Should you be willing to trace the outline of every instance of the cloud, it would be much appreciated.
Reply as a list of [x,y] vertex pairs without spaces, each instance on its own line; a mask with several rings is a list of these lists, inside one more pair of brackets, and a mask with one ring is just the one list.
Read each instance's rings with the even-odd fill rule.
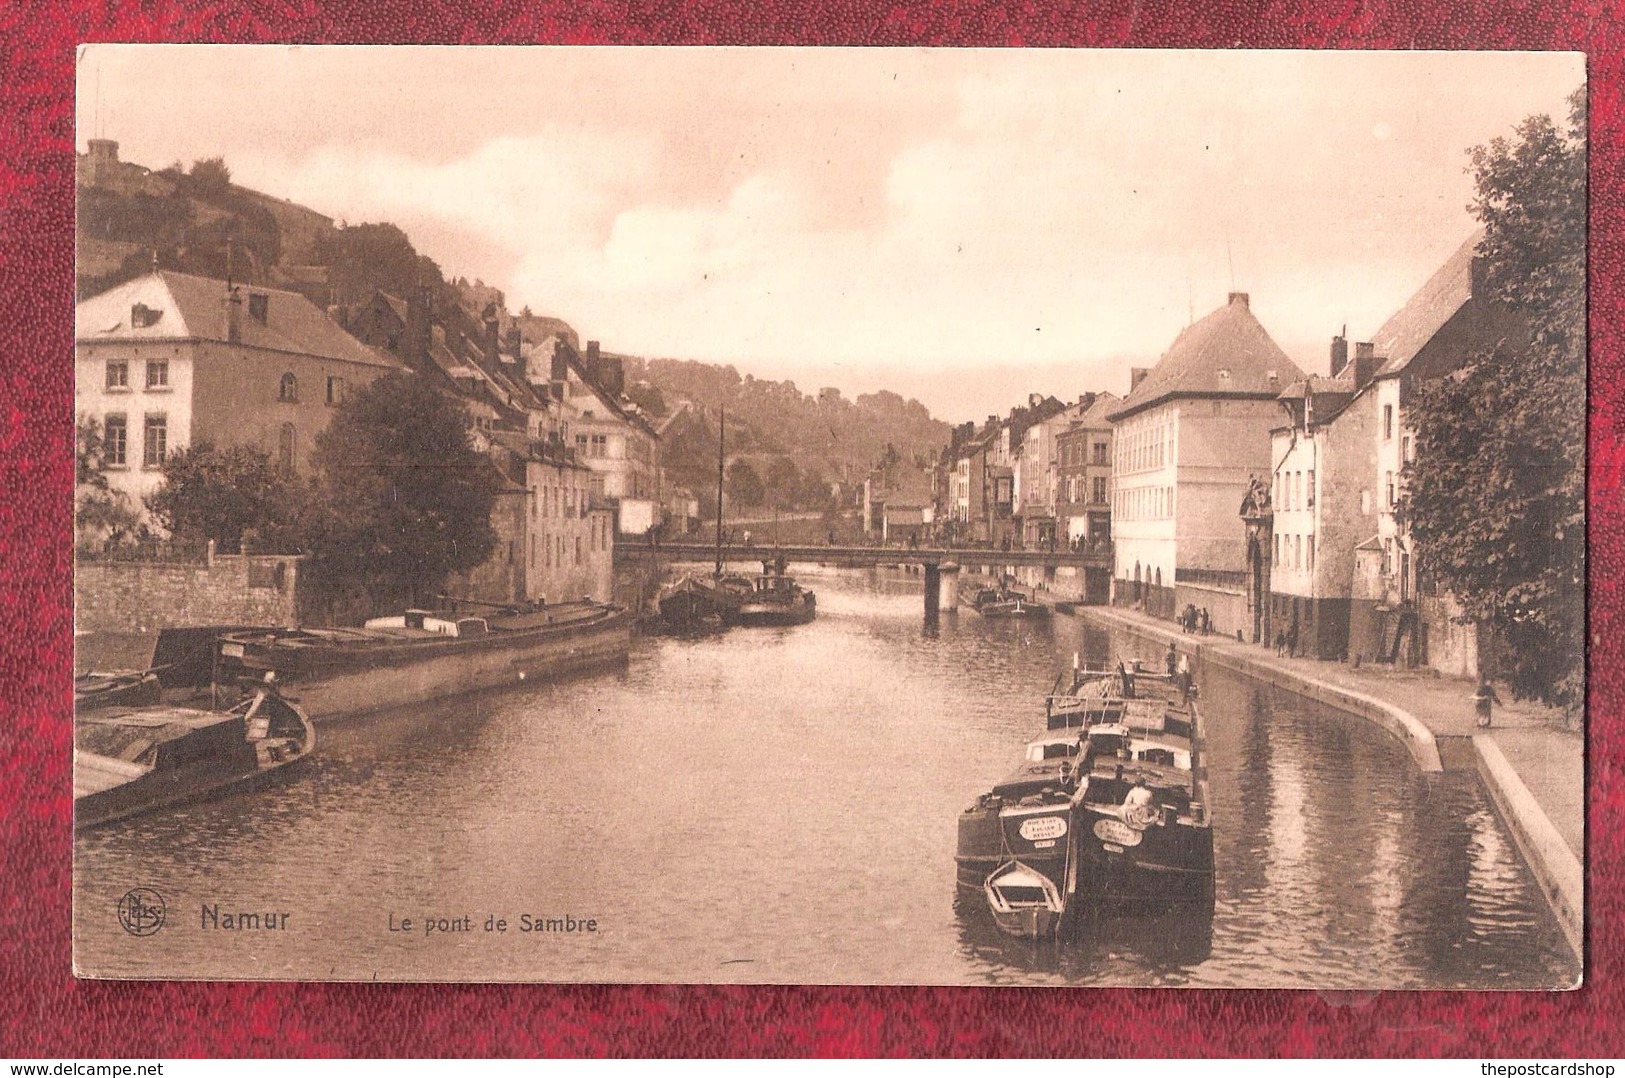
[[[872,369],[918,372],[900,391],[928,398],[936,373],[951,370],[961,388],[974,372],[1078,371],[1079,385],[1041,387],[1062,395],[1096,387],[1104,365],[1157,356],[1185,323],[1241,288],[1278,341],[1309,364],[1324,363],[1321,343],[1345,321],[1354,337],[1371,333],[1470,231],[1465,151],[1538,110],[1554,109],[1583,76],[1579,58],[1536,54],[1097,52],[1069,50],[366,50],[192,50],[160,65],[150,49],[98,50],[93,54],[138,157],[155,165],[224,153],[241,181],[352,221],[395,220],[448,271],[504,287],[510,304],[556,314],[615,350],[733,362],[764,377],[806,378],[797,372]],[[260,131],[236,122],[267,85],[280,101]]]

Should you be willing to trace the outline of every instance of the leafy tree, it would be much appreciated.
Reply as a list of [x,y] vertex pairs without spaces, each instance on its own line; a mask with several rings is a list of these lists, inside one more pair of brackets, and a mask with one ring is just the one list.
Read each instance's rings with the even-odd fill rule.
[[761,505],[765,497],[764,484],[755,469],[745,459],[736,459],[727,466],[725,487],[727,496],[731,504],[743,507],[756,507]]
[[221,156],[194,161],[188,173],[189,185],[201,198],[225,193],[231,186],[231,171]]
[[275,466],[267,453],[252,445],[217,446],[205,441],[169,455],[162,466],[163,484],[144,501],[156,520],[176,538],[200,541],[213,540],[220,552],[238,552],[246,534],[251,534],[259,548],[285,552],[303,548],[312,504],[307,487],[296,476]]
[[667,415],[667,408],[661,389],[649,382],[640,380],[627,385],[625,390],[626,396],[648,415],[658,418]]
[[313,456],[323,502],[329,508],[311,540],[317,570],[335,585],[362,587],[375,596],[409,595],[413,600],[435,594],[450,574],[469,570],[484,562],[495,549],[496,535],[489,521],[499,482],[492,461],[470,443],[470,420],[459,404],[412,374],[393,373],[351,393],[336,411],[327,430],[318,435]]
[[370,223],[353,225],[320,235],[317,241],[316,261],[329,267],[330,288],[335,302],[353,302],[364,299],[378,288],[404,299],[420,286],[429,287],[439,303],[450,305],[453,299],[451,286],[447,285],[437,264],[416,251],[406,233],[391,223]]
[[1493,629],[1506,646],[1509,668],[1502,670],[1517,695],[1569,707],[1582,703],[1584,654],[1585,410],[1585,101],[1577,91],[1566,131],[1543,115],[1523,121],[1513,139],[1499,138],[1470,152],[1477,193],[1472,208],[1487,230],[1479,249],[1487,295],[1522,318],[1528,339],[1499,345],[1455,374],[1420,387],[1408,412],[1416,418],[1416,461],[1407,467],[1402,513],[1409,523],[1421,566],[1461,600],[1469,617]]
[[780,455],[769,459],[764,483],[767,496],[773,505],[783,509],[796,505],[800,495],[801,473],[793,460],[787,456]]
[[105,474],[105,446],[101,426],[94,417],[81,416],[76,425],[75,524],[82,540],[117,540],[137,529],[141,519],[125,494],[112,488]]

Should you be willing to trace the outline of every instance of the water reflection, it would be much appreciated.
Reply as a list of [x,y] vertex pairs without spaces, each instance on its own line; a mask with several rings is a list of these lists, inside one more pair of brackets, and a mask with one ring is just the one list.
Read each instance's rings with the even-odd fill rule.
[[[953,861],[958,811],[1012,768],[1042,720],[1042,695],[1075,653],[1097,664],[1136,652],[1134,643],[1067,614],[1045,621],[987,620],[966,609],[925,622],[919,575],[796,569],[819,593],[819,618],[808,626],[638,641],[626,668],[556,684],[452,700],[320,729],[320,751],[303,775],[271,791],[158,813],[84,836],[77,847],[75,937],[80,960],[103,972],[148,976],[940,983],[1544,987],[1572,980],[1575,961],[1473,776],[1420,777],[1399,744],[1369,725],[1218,670],[1200,671],[1209,733],[1217,876],[1213,910],[1101,911],[1065,940],[1036,947],[1001,935],[978,900],[956,900]],[[415,937],[386,931],[390,914],[571,913],[596,917],[604,929],[590,938]],[[204,900],[292,908],[296,927],[286,940],[207,937],[194,924]],[[112,914],[121,893],[136,885],[156,887],[185,917],[135,948]]]

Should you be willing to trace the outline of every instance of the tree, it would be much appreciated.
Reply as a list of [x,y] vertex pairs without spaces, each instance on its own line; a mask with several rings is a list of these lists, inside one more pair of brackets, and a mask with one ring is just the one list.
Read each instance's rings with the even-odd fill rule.
[[204,198],[225,193],[231,186],[231,172],[222,157],[194,160],[188,175],[192,189]]
[[1405,470],[1406,491],[1399,510],[1409,524],[1420,565],[1461,601],[1468,617],[1492,629],[1506,646],[1508,668],[1502,671],[1516,694],[1571,708],[1583,702],[1585,511],[1585,100],[1577,90],[1566,131],[1543,115],[1523,121],[1513,139],[1499,138],[1469,154],[1477,192],[1472,208],[1486,228],[1480,251],[1486,295],[1522,318],[1528,340],[1504,343],[1480,355],[1454,375],[1420,387],[1408,412],[1416,418],[1416,461]]
[[736,459],[726,468],[726,491],[729,502],[742,507],[756,507],[761,505],[765,496],[765,490],[761,478],[753,467],[745,459]]
[[337,585],[362,587],[375,597],[406,595],[415,600],[436,593],[451,573],[467,571],[484,562],[495,550],[496,538],[490,519],[499,481],[493,462],[470,443],[470,420],[460,405],[419,377],[394,372],[351,393],[337,409],[327,430],[318,435],[313,456],[322,501],[327,509],[311,542],[318,572]]
[[106,540],[117,541],[139,528],[140,518],[125,494],[112,488],[105,474],[105,443],[101,425],[93,416],[81,416],[76,425],[75,526],[82,540]]
[[439,304],[454,302],[451,286],[445,284],[439,265],[416,251],[407,235],[397,226],[387,223],[355,224],[320,234],[317,240],[317,261],[329,267],[330,286],[335,302],[352,302],[365,299],[376,289],[404,298],[409,297],[417,287],[428,287]]
[[251,533],[259,548],[288,553],[305,547],[312,501],[307,488],[294,474],[275,466],[267,453],[252,445],[217,446],[202,442],[167,456],[162,466],[163,484],[144,501],[156,520],[176,538],[201,542],[213,540],[218,550],[227,554],[241,549],[245,534]]
[[764,484],[767,496],[773,505],[782,508],[790,508],[797,503],[800,493],[801,475],[800,470],[792,459],[787,456],[779,455],[770,459],[767,466]]

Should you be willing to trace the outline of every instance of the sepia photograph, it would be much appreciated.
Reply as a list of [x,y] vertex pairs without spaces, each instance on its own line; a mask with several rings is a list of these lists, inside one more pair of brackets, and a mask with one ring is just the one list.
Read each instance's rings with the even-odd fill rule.
[[1585,977],[1587,100],[1585,56],[1568,52],[94,44],[77,51],[75,91],[73,964],[85,979],[930,985],[1563,991]]

